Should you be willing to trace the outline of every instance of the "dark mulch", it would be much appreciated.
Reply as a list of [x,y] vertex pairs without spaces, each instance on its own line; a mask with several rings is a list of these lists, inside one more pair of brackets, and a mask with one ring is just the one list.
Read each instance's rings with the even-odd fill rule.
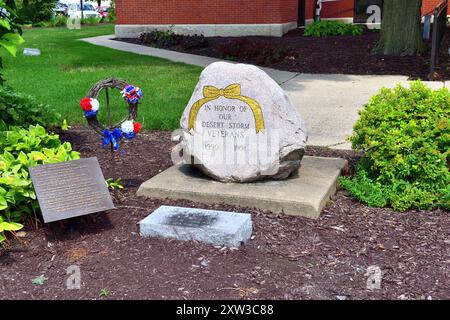
[[[276,47],[286,46],[294,49],[298,57],[294,59],[288,59],[275,63],[259,63],[253,59],[239,59],[240,62],[250,63],[282,70],[303,73],[378,75],[406,75],[412,79],[433,80],[450,80],[450,61],[448,51],[450,44],[450,30],[447,30],[440,54],[440,64],[436,74],[429,79],[430,44],[427,51],[422,54],[411,56],[395,56],[373,55],[372,50],[378,41],[380,32],[366,30],[362,36],[335,36],[316,38],[303,36],[303,29],[296,29],[281,37],[212,37],[208,38],[209,46],[205,48],[187,49],[174,46],[167,49],[220,58],[224,58],[218,49],[221,45],[226,44],[232,45],[241,39],[247,39],[251,42],[270,44]],[[141,44],[138,39],[115,39],[122,41]]]
[[[76,218],[62,224],[54,223],[37,228],[27,227],[19,242],[15,239],[10,250],[0,255],[0,299],[97,299],[102,288],[108,288],[111,299],[217,299],[221,298],[242,299],[328,299],[399,299],[450,299],[450,260],[449,255],[450,215],[444,211],[396,213],[388,209],[373,209],[359,203],[342,191],[338,192],[317,221],[219,204],[205,205],[184,201],[139,198],[134,195],[140,184],[171,165],[169,156],[172,144],[166,131],[141,135],[133,141],[122,145],[127,154],[119,156],[113,174],[109,152],[101,149],[98,137],[87,129],[78,128],[63,134],[63,139],[72,142],[75,148],[81,151],[83,157],[98,156],[105,177],[122,177],[126,188],[121,196],[116,197],[117,210],[84,218]],[[136,223],[162,204],[251,212],[254,224],[254,238],[239,250],[217,248],[199,243],[157,239],[144,239],[139,236]],[[366,288],[366,270],[371,265],[378,265],[383,272],[381,289],[371,291]],[[80,291],[65,289],[67,267],[74,264],[80,266],[82,283]],[[353,165],[359,156],[351,151],[334,151],[323,148],[309,147],[307,153],[312,155],[345,157]],[[41,286],[32,285],[31,280],[42,274],[49,279]]]

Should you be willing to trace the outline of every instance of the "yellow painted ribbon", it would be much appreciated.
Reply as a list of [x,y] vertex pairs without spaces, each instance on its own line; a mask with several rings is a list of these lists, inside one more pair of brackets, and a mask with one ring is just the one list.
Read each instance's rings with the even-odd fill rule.
[[257,133],[264,130],[264,121],[262,111],[257,101],[251,98],[247,97],[241,95],[241,88],[240,84],[232,84],[223,89],[219,89],[213,86],[203,86],[203,98],[194,103],[190,111],[189,116],[188,129],[194,129],[197,116],[199,111],[203,105],[222,96],[229,99],[236,99],[248,104],[252,111],[254,116],[256,131]]

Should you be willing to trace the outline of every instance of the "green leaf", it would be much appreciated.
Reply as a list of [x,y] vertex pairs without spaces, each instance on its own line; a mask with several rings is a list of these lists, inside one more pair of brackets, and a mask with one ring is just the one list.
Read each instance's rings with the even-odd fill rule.
[[61,126],[62,130],[69,130],[71,128],[68,124],[67,120],[65,119],[64,119],[62,124]]
[[12,222],[1,222],[0,225],[0,232],[7,231],[17,231],[23,228],[23,225],[18,223]]
[[41,152],[36,151],[32,151],[29,155],[30,159],[32,159],[34,161],[43,161],[48,157],[45,155]]
[[42,275],[34,279],[32,279],[32,284],[35,285],[40,285],[40,286],[44,285],[45,281],[49,279],[43,276],[45,275]]
[[11,26],[8,20],[4,19],[0,19],[0,27],[2,27],[8,30],[12,29],[11,28]]
[[6,40],[5,41],[2,37],[0,40],[0,46],[2,46],[14,57],[16,57],[17,49],[15,44]]
[[0,232],[0,244],[6,240],[6,238],[3,233]]
[[110,295],[110,291],[106,288],[102,288],[99,292],[99,297],[108,297]]
[[26,165],[28,164],[28,158],[26,154],[22,151],[19,154],[18,159],[21,164]]
[[7,203],[6,198],[1,195],[0,196],[0,211],[2,210],[6,210],[4,209],[8,208],[8,204]]
[[10,42],[15,45],[20,45],[24,43],[24,39],[19,34],[15,33],[7,33],[1,37],[4,39]]

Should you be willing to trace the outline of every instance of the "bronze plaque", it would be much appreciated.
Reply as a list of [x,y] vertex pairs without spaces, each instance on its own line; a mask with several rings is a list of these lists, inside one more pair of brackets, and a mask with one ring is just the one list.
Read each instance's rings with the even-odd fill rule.
[[29,167],[29,170],[45,223],[61,220],[73,217],[85,215],[106,210],[115,209],[96,156],[94,157],[58,163]]

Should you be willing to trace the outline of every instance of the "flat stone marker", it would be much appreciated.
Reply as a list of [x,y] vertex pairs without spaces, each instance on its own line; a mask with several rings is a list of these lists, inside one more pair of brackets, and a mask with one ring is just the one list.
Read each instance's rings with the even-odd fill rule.
[[223,203],[284,213],[290,215],[298,215],[316,219],[331,197],[337,190],[337,180],[342,170],[348,165],[345,159],[304,156],[298,174],[283,180],[270,180],[248,183],[224,183],[213,180],[188,165],[176,165],[155,176],[141,185],[137,193],[141,196],[160,198],[183,199],[204,203]]
[[161,206],[156,210],[140,222],[140,234],[145,237],[152,236],[156,237],[171,238],[185,241],[194,240],[214,245],[233,247],[237,247],[251,238],[252,230],[251,214],[188,208],[169,206]]

